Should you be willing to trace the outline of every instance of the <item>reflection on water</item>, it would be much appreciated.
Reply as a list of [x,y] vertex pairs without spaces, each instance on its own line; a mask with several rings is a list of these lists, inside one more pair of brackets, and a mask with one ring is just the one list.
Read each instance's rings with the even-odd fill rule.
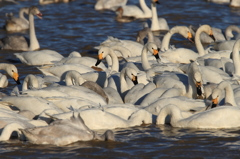
[[[57,158],[61,157],[66,158],[74,157],[89,158],[158,158],[162,157],[167,158],[173,157],[184,158],[211,158],[238,158],[240,149],[239,136],[240,130],[236,129],[206,130],[173,128],[168,125],[145,125],[142,126],[124,129],[115,129],[116,138],[117,142],[103,142],[97,141],[79,142],[63,147],[59,147],[48,145],[34,145],[16,140],[12,140],[0,143],[0,158],[19,158],[19,156],[26,158],[34,158],[38,157],[51,158]],[[115,21],[115,13],[108,11],[95,11],[94,8],[95,1],[87,1],[79,0],[69,3],[60,3],[40,6],[37,1],[20,1],[20,5],[7,5],[0,8],[0,24],[4,23],[5,13],[13,11],[16,16],[19,8],[31,5],[37,5],[43,14],[42,20],[36,18],[35,21],[37,36],[41,47],[55,50],[66,56],[73,51],[81,52],[85,56],[96,56],[97,51],[93,48],[106,39],[108,35],[123,39],[135,40],[137,31],[142,29],[142,22],[147,21],[150,25],[150,20],[144,19],[122,24]],[[216,4],[201,0],[175,0],[173,1],[162,1],[158,8],[158,15],[167,19],[170,27],[177,25],[196,25],[207,24],[224,29],[229,25],[236,25],[240,26],[240,9],[234,8],[229,8],[227,4]],[[21,82],[27,74],[42,74],[35,67],[22,64],[13,56],[14,51],[0,51],[0,62],[8,62],[13,63],[18,67]],[[184,47],[196,50],[194,45],[179,35],[174,35],[171,43],[179,47]],[[13,80],[9,79],[10,83],[9,87],[0,91],[9,93],[16,84]],[[0,29],[0,36],[6,36],[8,33]],[[138,1],[129,0],[128,4],[138,4]],[[164,32],[160,32],[160,37],[164,36]],[[150,5],[150,0],[146,0],[147,4]]]

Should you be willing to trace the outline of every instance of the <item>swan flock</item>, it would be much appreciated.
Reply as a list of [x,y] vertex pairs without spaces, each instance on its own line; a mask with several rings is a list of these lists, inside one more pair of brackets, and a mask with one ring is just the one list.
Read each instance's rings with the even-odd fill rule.
[[[8,13],[3,28],[8,32],[16,32],[29,29],[29,39],[23,36],[9,34],[0,40],[0,49],[5,50],[14,50],[14,57],[28,67],[34,67],[42,73],[37,75],[32,74],[22,77],[18,74],[18,68],[12,63],[0,63],[0,70],[6,71],[7,75],[0,74],[0,88],[13,88],[7,93],[1,92],[0,105],[0,124],[1,130],[0,141],[6,141],[13,137],[35,144],[50,144],[58,146],[64,146],[75,142],[95,140],[106,141],[113,141],[118,140],[114,133],[115,129],[132,127],[144,124],[153,124],[160,125],[169,124],[173,127],[184,128],[213,129],[236,128],[240,127],[240,72],[240,59],[239,55],[240,47],[240,39],[234,37],[233,32],[240,35],[240,28],[234,24],[227,28],[224,35],[218,35],[216,29],[206,23],[197,27],[177,26],[169,27],[166,19],[157,15],[158,0],[151,0],[149,8],[147,0],[139,0],[140,7],[127,4],[127,0],[98,0],[93,8],[97,10],[110,10],[117,13],[115,20],[119,23],[129,23],[137,19],[151,19],[151,27],[146,26],[138,34],[137,41],[114,38],[109,34],[107,39],[95,47],[97,51],[97,58],[84,56],[74,50],[67,58],[54,50],[42,49],[38,40],[34,20],[42,19],[43,15],[38,7],[32,6],[20,9],[18,18]],[[171,45],[171,38],[177,34],[183,38],[189,40],[196,49],[180,48]],[[165,31],[162,40],[153,32]],[[47,2],[40,0],[41,4],[57,3],[61,1],[51,1]],[[212,44],[211,49],[202,44],[207,41]],[[143,40],[147,36],[147,43]],[[99,134],[102,129],[105,133]],[[17,83],[12,84],[11,79]],[[28,19],[24,17],[28,14]]]

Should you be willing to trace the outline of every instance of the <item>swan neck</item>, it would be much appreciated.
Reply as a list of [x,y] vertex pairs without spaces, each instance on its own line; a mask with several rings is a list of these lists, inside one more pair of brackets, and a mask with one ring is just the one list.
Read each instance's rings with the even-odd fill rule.
[[120,51],[119,52],[123,55],[121,56],[125,58],[131,57],[131,53],[130,50],[127,49],[127,48],[117,45],[110,47],[114,50]]
[[27,88],[31,88],[29,87],[39,89],[39,83],[36,77],[37,76],[31,75],[29,75],[25,77],[22,87],[22,91],[25,91],[29,89]]
[[204,29],[200,27],[197,31],[195,35],[195,44],[198,52],[200,56],[201,56],[205,55],[205,51],[200,39],[200,37],[201,33],[205,30]]
[[125,77],[126,73],[126,69],[125,69],[121,71],[120,74],[120,86],[122,97],[123,98],[124,98],[124,94],[125,96],[128,90],[129,90],[128,87]]
[[4,141],[9,140],[12,134],[12,132],[17,131],[19,133],[20,133],[19,129],[25,129],[19,124],[15,123],[11,123],[7,125],[3,128],[0,138],[0,141]]
[[139,2],[144,14],[146,14],[150,13],[151,15],[151,11],[150,8],[146,5],[145,0],[139,0]]
[[112,60],[112,65],[111,72],[115,72],[113,71],[119,72],[119,63],[118,59],[116,55],[111,48],[109,54]]
[[233,90],[231,86],[228,82],[223,81],[223,82],[220,83],[218,87],[219,88],[222,90],[225,90],[225,103],[229,103],[233,105],[233,106],[237,106],[236,102],[235,101],[234,94]]
[[161,51],[165,51],[169,49],[169,46],[170,40],[173,34],[172,33],[171,34],[169,30],[164,36],[162,42],[162,44]]
[[175,127],[177,122],[182,119],[184,118],[182,117],[180,109],[177,106],[173,105],[168,105],[166,106],[161,109],[159,114],[157,118],[156,124],[165,124],[165,120],[168,115],[170,115],[170,121],[171,125]]
[[155,3],[151,3],[152,17],[152,21],[151,30],[156,31],[156,30],[160,30],[158,19],[158,17],[156,5]]
[[29,50],[32,51],[39,49],[40,47],[36,36],[34,22],[34,16],[33,14],[29,14],[29,30],[30,34],[29,32],[30,36],[30,45]]
[[151,67],[148,60],[147,55],[147,49],[146,44],[143,48],[142,52],[141,57],[142,66],[145,71],[151,68]]
[[236,75],[240,76],[240,67],[239,52],[240,44],[240,40],[238,40],[235,44],[233,49],[233,53],[232,57],[233,55],[233,60],[235,71],[235,75]]
[[67,73],[65,79],[66,85],[69,86],[73,85],[80,86],[84,81],[80,74],[79,73],[74,71],[71,71]]

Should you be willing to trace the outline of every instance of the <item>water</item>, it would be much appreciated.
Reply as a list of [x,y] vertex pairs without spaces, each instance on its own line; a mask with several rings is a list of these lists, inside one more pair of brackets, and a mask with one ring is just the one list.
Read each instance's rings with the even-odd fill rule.
[[[58,147],[50,145],[34,145],[14,139],[9,141],[0,143],[0,158],[66,158],[74,157],[89,158],[189,158],[239,158],[240,150],[240,129],[201,130],[199,129],[185,129],[173,128],[168,125],[161,126],[155,125],[145,125],[136,127],[124,129],[115,129],[116,138],[117,142],[103,142],[97,141],[79,142],[63,147]],[[85,56],[91,56],[96,57],[97,51],[93,48],[106,39],[108,35],[123,39],[135,40],[136,34],[142,27],[142,22],[148,20],[139,20],[129,23],[119,23],[115,21],[115,13],[108,11],[95,11],[94,8],[95,1],[88,1],[78,0],[67,4],[61,3],[40,6],[37,1],[20,1],[18,5],[10,5],[0,6],[0,24],[4,23],[5,13],[9,12],[13,12],[17,15],[19,8],[34,5],[38,6],[43,14],[43,20],[35,18],[35,22],[37,35],[41,47],[55,50],[66,56],[73,51],[81,52]],[[158,6],[158,15],[167,19],[170,27],[177,25],[194,25],[207,24],[224,30],[228,25],[236,25],[240,26],[240,9],[231,8],[226,4],[216,4],[201,0],[175,0],[173,1],[161,1],[161,5]],[[0,62],[14,63],[18,68],[21,82],[27,74],[34,74],[38,75],[42,74],[34,66],[27,66],[17,61],[13,54],[16,51],[0,51]],[[174,35],[171,43],[179,47],[183,47],[195,49],[195,45],[178,35]],[[11,78],[9,87],[0,91],[7,93],[15,86],[15,82]],[[0,30],[1,37],[8,34],[4,30]],[[128,4],[138,4],[138,1],[129,0]],[[149,6],[151,1],[146,0]]]

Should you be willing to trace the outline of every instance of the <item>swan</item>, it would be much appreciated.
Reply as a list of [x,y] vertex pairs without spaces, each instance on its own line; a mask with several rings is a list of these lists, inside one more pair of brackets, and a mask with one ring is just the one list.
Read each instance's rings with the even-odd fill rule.
[[240,33],[240,28],[238,26],[234,25],[229,25],[225,30],[226,41],[227,40],[229,40],[234,37],[233,32],[234,31],[238,33],[239,35]]
[[97,49],[98,49],[102,47],[103,46],[111,47],[112,46],[117,45],[124,46],[122,47],[126,48],[131,51],[131,57],[139,56],[141,55],[141,51],[143,47],[143,45],[137,42],[129,40],[122,40],[115,38],[111,36],[108,36],[108,39],[101,43],[100,46],[93,47]]
[[115,18],[117,22],[124,22],[122,23],[130,22],[134,21],[136,18],[132,16],[128,17],[130,16],[123,16],[123,9],[124,8],[120,7],[116,10],[117,17],[116,15],[116,18]]
[[157,10],[156,6],[157,5],[155,4],[160,2],[157,0],[152,0],[151,5],[152,15],[152,19],[151,30],[154,31],[165,30],[169,30],[169,27],[167,22],[166,19],[162,18],[158,18]]
[[[50,109],[54,110],[58,113],[62,113],[63,111],[55,105],[52,103],[44,99],[39,97],[21,96],[6,96],[1,99],[1,102],[6,103],[12,104],[14,106],[20,110],[28,110],[32,111],[35,115],[38,115],[46,109]],[[33,103],[38,106],[36,107],[31,103]]]
[[18,53],[14,53],[15,56],[23,63],[29,65],[41,65],[54,64],[53,61],[59,61],[63,59],[64,57],[62,55],[55,51],[51,50],[43,50],[39,51],[33,51]]
[[95,132],[90,129],[89,128],[79,114],[76,118],[73,113],[73,116],[69,119],[61,120],[57,120],[52,123],[48,126],[42,127],[23,129],[19,129],[24,135],[27,139],[29,141],[34,144],[50,144],[60,146],[71,144],[71,143],[79,141],[86,141],[93,140],[98,139],[96,140],[106,141],[110,140],[114,141],[115,139],[113,132],[111,130],[107,130],[104,134],[100,136]]
[[24,17],[24,13],[27,14],[29,13],[29,9],[28,7],[24,7],[19,10],[19,17],[16,17],[12,15],[13,16],[9,16],[9,20],[8,18],[5,22],[4,28],[8,31],[14,32],[23,30],[28,29],[29,29],[29,21]]
[[[215,41],[221,41],[225,40],[225,36],[223,34],[221,29],[213,27],[210,28],[212,28],[212,32],[214,39],[207,34],[208,33],[202,32],[200,35],[200,39],[201,43],[211,43]],[[193,35],[194,36],[195,36],[195,32],[199,29],[197,27],[190,25],[189,28],[191,32]]]
[[46,76],[54,76],[60,79],[61,80],[63,80],[67,71],[71,70],[75,70],[79,72],[80,73],[94,72],[95,70],[87,66],[80,64],[61,64],[59,65],[49,65],[38,67],[36,68],[38,69]]
[[128,0],[98,0],[95,5],[95,7],[94,5],[95,10],[101,10],[105,9],[114,10],[120,6],[122,6],[126,5],[127,1]]
[[[78,112],[82,115],[81,116],[85,122],[85,123],[89,128],[94,130],[101,129],[107,129],[126,128],[135,126],[139,126],[144,123],[145,124],[151,124],[152,122],[152,114],[144,110],[140,109],[137,110],[133,113],[126,119],[123,118],[114,114],[104,111],[104,107],[103,106],[103,110],[95,108],[80,110],[76,111]],[[64,113],[52,115],[54,119],[55,118],[60,119],[65,119],[70,117],[72,113],[73,112],[66,112],[68,113]]]
[[188,27],[184,26],[176,26],[172,28],[171,27],[170,31],[165,34],[163,39],[162,41],[161,52],[159,55],[164,58],[165,58],[174,63],[190,63],[191,59],[192,60],[194,61],[198,56],[199,58],[199,54],[196,53],[192,50],[183,48],[173,49],[169,49],[169,45],[170,39],[173,34],[178,33],[187,38],[191,41],[192,35]]
[[[0,63],[0,70],[2,70],[6,71],[9,76],[12,77],[17,84],[20,84],[19,76],[18,71],[15,65],[6,63]],[[5,81],[3,85],[3,87],[6,87],[8,83],[6,83],[6,79],[4,80],[5,77],[1,77],[4,78],[1,80]]]
[[211,107],[216,107],[216,106],[220,100],[218,99],[220,99],[222,95],[222,91],[226,92],[225,93],[225,104],[229,104],[233,106],[238,106],[236,102],[234,97],[234,93],[232,88],[229,82],[225,81],[224,81],[220,83],[219,83],[217,87],[217,88],[214,89],[212,95],[212,99],[214,106]]
[[0,88],[4,88],[8,86],[8,81],[7,76],[0,73]]
[[171,116],[170,123],[172,127],[191,128],[210,129],[231,128],[239,127],[240,125],[240,108],[238,107],[223,106],[214,108],[215,109],[210,109],[206,111],[195,114],[187,118],[183,118],[182,114],[181,116],[181,111],[177,106],[173,105],[168,105],[161,109],[161,110],[157,118],[156,124],[164,124],[166,116],[169,115]]
[[132,16],[136,18],[151,18],[152,16],[151,8],[150,10],[149,7],[146,5],[145,0],[139,0],[140,5],[141,9],[138,7],[134,5],[126,5],[122,6],[123,10],[123,16]]
[[40,48],[39,44],[36,37],[34,25],[34,15],[41,19],[42,18],[42,14],[37,7],[33,6],[29,8],[29,27],[30,37],[30,41],[29,45],[27,41],[26,41],[25,37],[16,35],[14,36],[9,36],[5,37],[0,40],[0,45],[1,49],[8,50],[24,50],[22,51],[36,50]]

